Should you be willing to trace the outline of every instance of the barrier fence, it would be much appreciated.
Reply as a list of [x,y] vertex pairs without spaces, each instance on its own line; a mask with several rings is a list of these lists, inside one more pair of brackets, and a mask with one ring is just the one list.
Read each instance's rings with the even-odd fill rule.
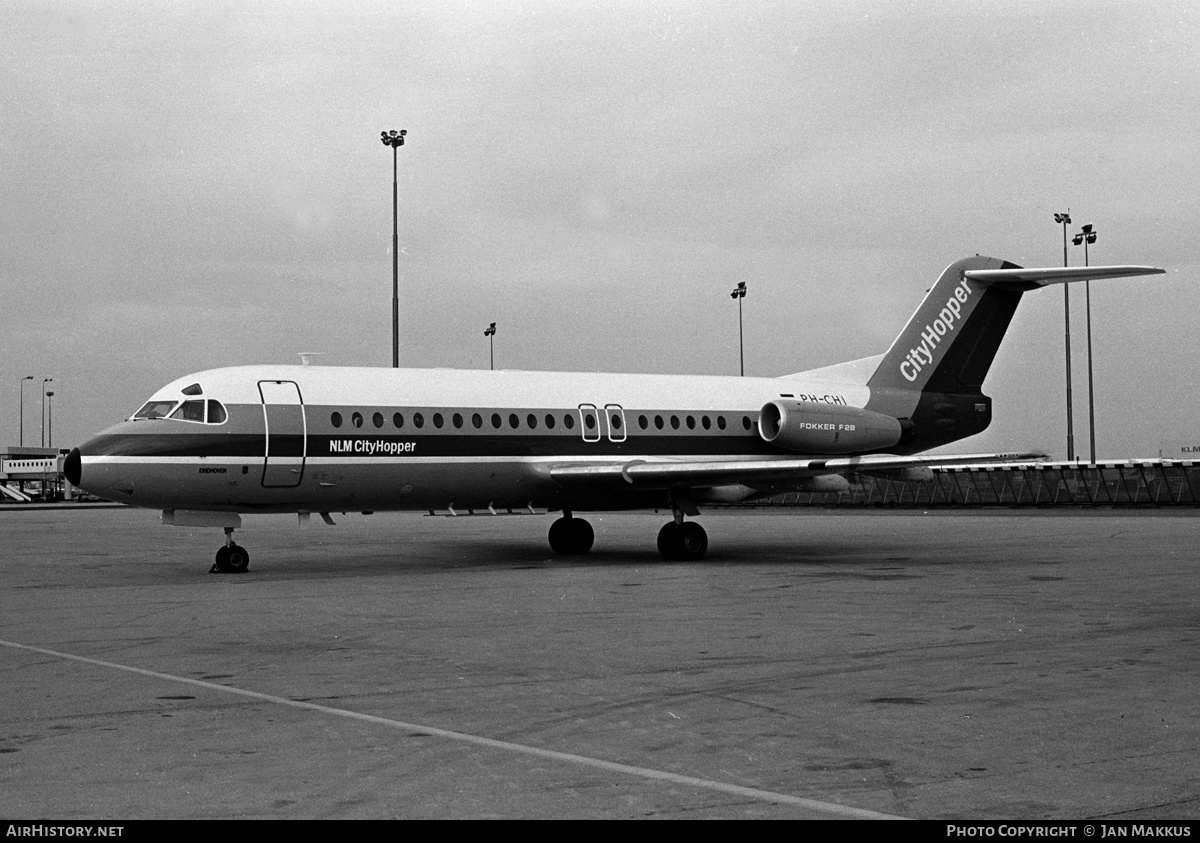
[[1049,463],[1019,466],[979,466],[933,469],[931,479],[916,480],[864,475],[852,476],[850,491],[837,493],[816,493],[790,492],[740,506],[901,507],[990,507],[1200,507],[1200,465],[1190,462],[1155,460],[1095,464]]

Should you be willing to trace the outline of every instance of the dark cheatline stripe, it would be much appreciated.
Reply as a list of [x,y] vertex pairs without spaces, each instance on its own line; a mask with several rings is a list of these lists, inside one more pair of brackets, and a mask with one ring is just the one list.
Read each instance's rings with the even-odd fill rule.
[[244,457],[248,459],[262,459],[265,455],[265,437],[261,434],[241,434],[190,432],[186,433],[175,432],[163,434],[158,433],[102,434],[87,442],[80,451],[85,456],[158,456],[167,457],[200,456]]
[[[625,442],[612,442],[605,438],[597,442],[585,442],[578,436],[488,433],[393,435],[355,433],[342,436],[308,435],[306,451],[302,451],[302,436],[272,435],[271,456],[339,457],[349,459],[379,457],[523,457],[552,456],[564,458],[598,456],[625,458],[660,455],[683,456],[756,456],[788,453],[764,442],[756,436],[672,435],[631,435]],[[265,458],[265,438],[261,434],[197,433],[181,434],[136,433],[102,435],[85,444],[82,456],[239,457],[252,461]]]
[[545,456],[564,457],[610,456],[617,458],[663,455],[681,456],[778,455],[784,452],[755,437],[685,436],[631,436],[623,442],[612,442],[606,439],[596,442],[586,442],[580,437],[493,434],[392,436],[355,434],[346,436],[308,436],[308,457],[330,456],[352,458],[403,456],[426,457],[527,457]]

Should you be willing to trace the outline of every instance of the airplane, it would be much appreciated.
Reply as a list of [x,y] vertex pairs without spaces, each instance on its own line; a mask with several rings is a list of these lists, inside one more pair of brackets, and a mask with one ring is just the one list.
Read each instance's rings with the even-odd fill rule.
[[63,464],[67,480],[93,496],[163,511],[163,524],[224,528],[226,542],[217,552],[213,571],[243,572],[250,555],[232,539],[244,513],[295,513],[303,524],[313,512],[332,525],[331,512],[411,510],[562,512],[549,528],[549,547],[558,554],[584,554],[594,545],[594,530],[575,513],[669,508],[674,516],[657,533],[658,552],[667,560],[701,560],[708,548],[707,532],[695,521],[700,505],[742,502],[790,491],[835,492],[849,489],[847,475],[928,472],[929,467],[1041,457],[1036,454],[929,455],[921,453],[984,431],[992,420],[992,403],[981,387],[1023,293],[1053,284],[1164,273],[1148,266],[1026,268],[978,254],[947,266],[885,354],[779,377],[741,377],[263,365],[212,369],[177,379],[157,391],[135,414],[72,449]]

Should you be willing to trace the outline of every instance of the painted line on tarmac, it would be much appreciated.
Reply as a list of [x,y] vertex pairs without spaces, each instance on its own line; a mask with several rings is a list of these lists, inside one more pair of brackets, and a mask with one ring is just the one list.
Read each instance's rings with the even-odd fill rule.
[[637,766],[499,740],[381,717],[199,680],[8,641],[0,640],[0,645],[15,649],[192,686],[286,706],[409,731],[415,731],[460,742],[629,775],[647,779],[720,792],[775,804],[784,804],[833,815],[863,819],[902,819],[895,816],[848,806]]

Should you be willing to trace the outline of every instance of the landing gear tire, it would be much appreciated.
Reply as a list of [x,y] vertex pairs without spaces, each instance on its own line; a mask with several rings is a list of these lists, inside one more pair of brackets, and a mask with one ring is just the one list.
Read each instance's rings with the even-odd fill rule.
[[594,531],[589,522],[583,519],[563,517],[557,520],[551,525],[548,536],[551,549],[558,554],[569,555],[579,555],[587,553],[591,548],[594,542]]
[[657,540],[658,549],[663,558],[672,561],[697,561],[705,556],[708,545],[707,535],[702,526],[695,522],[684,522],[679,524],[670,521],[660,529]]
[[235,544],[231,544],[222,547],[217,551],[214,565],[209,573],[243,573],[247,571],[249,558],[248,553],[245,549]]
[[678,526],[672,521],[663,525],[658,534],[657,541],[657,545],[660,555],[667,560],[673,560],[677,558],[675,555],[676,549],[676,536]]

